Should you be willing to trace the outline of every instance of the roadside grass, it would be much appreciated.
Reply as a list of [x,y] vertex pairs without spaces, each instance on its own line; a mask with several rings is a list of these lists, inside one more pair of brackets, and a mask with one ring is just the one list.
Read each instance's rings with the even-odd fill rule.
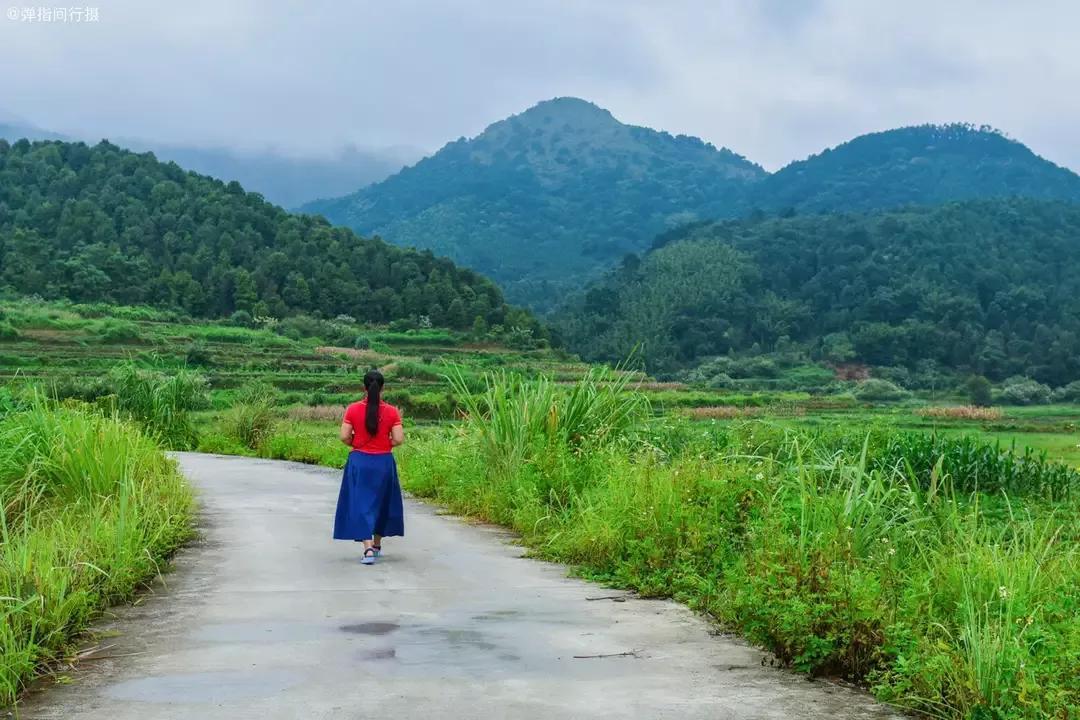
[[1004,490],[988,494],[959,490],[970,482],[971,462],[986,464],[977,472],[986,479],[1007,467],[999,451],[962,443],[876,445],[870,434],[799,434],[752,421],[712,434],[697,424],[663,419],[660,428],[593,433],[600,441],[574,445],[535,421],[527,435],[499,429],[505,418],[556,417],[564,397],[510,387],[475,399],[465,423],[424,432],[401,456],[406,488],[462,513],[512,527],[541,557],[575,564],[586,575],[651,596],[671,596],[709,613],[802,672],[842,676],[868,683],[880,698],[936,716],[954,718],[1066,718],[1080,710],[1080,636],[1075,618],[1080,607],[1079,504],[1039,479],[1059,474],[1016,460],[1029,474],[996,482]]
[[28,679],[64,657],[70,641],[108,604],[131,596],[140,586],[159,572],[169,554],[190,536],[194,497],[172,462],[165,457],[155,441],[130,422],[103,415],[95,409],[50,408],[39,404],[0,419],[0,678],[0,706],[12,705]]

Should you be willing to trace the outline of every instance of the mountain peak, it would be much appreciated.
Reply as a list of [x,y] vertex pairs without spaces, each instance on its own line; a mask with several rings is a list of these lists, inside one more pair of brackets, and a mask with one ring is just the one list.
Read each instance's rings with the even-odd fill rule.
[[598,117],[614,120],[612,114],[607,110],[587,100],[571,96],[562,96],[541,101],[519,114],[518,117],[541,115],[539,116],[550,115],[592,117]]
[[507,129],[512,131],[543,132],[555,132],[568,129],[591,131],[606,129],[610,131],[624,126],[609,111],[591,102],[575,97],[556,97],[539,103],[519,113],[492,124],[486,129],[485,133]]

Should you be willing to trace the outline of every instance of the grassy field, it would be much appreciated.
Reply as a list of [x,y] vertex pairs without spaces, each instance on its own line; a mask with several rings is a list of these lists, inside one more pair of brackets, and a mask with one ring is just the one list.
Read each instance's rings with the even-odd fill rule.
[[[464,514],[513,527],[538,555],[571,564],[583,574],[648,595],[674,596],[774,652],[783,662],[808,673],[843,676],[867,684],[880,698],[945,718],[1080,718],[1080,554],[1079,406],[967,408],[960,395],[906,396],[900,403],[860,403],[854,384],[834,382],[815,390],[709,389],[653,380],[636,371],[599,371],[549,348],[512,349],[437,330],[399,332],[338,320],[240,327],[147,310],[20,301],[0,304],[0,408],[11,418],[24,416],[34,392],[86,416],[120,424],[152,446],[180,447],[342,466],[347,453],[335,437],[344,405],[360,397],[363,371],[379,366],[388,377],[386,398],[404,409],[410,440],[400,454],[405,487]],[[53,652],[81,620],[56,633],[57,644],[44,643],[9,676],[18,679]],[[95,591],[87,609],[127,590],[132,581],[115,590]],[[58,548],[76,536],[41,525]]]
[[[403,409],[410,422],[453,419],[460,407],[442,378],[451,371],[461,372],[472,388],[479,388],[485,372],[503,370],[534,378],[544,376],[558,383],[574,383],[588,372],[590,367],[551,349],[514,350],[439,330],[393,332],[385,328],[368,328],[349,321],[290,326],[238,327],[225,322],[195,322],[173,313],[155,310],[21,300],[0,302],[0,377],[11,389],[39,383],[58,396],[93,399],[111,391],[106,382],[110,371],[125,360],[140,368],[173,374],[182,368],[196,371],[207,380],[210,402],[204,420],[238,403],[238,397],[253,386],[271,387],[277,414],[297,420],[333,416],[362,392],[360,377],[369,367],[380,367],[388,377],[388,398]],[[990,420],[926,417],[916,414],[930,406],[962,405],[963,397],[939,391],[933,398],[913,396],[899,403],[860,403],[850,393],[855,384],[833,383],[831,393],[761,390],[774,380],[762,379],[759,388],[749,384],[742,390],[710,390],[654,380],[634,373],[633,389],[647,396],[655,413],[719,414],[721,423],[755,419],[808,428],[839,424],[860,427],[882,425],[950,434],[969,434],[1010,445],[1044,450],[1052,457],[1080,467],[1080,405],[1051,405],[999,408],[1000,417]],[[798,371],[822,387],[821,372],[808,373],[804,367]]]

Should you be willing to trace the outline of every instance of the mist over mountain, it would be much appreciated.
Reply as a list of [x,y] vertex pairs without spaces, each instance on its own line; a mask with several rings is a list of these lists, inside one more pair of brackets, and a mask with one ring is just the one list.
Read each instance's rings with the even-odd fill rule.
[[[185,169],[227,181],[237,180],[247,189],[260,193],[269,201],[291,210],[316,198],[347,193],[385,178],[424,155],[420,149],[408,147],[376,148],[342,147],[332,154],[309,156],[294,155],[271,149],[261,151],[174,144],[135,138],[112,138],[117,145],[139,152],[153,152],[159,160],[175,162]],[[83,141],[94,144],[101,138],[74,137],[46,130],[15,118],[6,120],[0,118],[0,137],[14,143],[17,139]]]

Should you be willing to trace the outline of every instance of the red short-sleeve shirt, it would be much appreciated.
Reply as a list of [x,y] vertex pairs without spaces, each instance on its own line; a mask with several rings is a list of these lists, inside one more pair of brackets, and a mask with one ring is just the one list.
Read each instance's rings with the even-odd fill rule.
[[392,452],[390,433],[393,427],[401,424],[401,415],[397,408],[385,402],[380,402],[377,432],[373,436],[367,432],[365,421],[367,406],[367,401],[363,400],[349,405],[346,409],[343,420],[351,425],[354,431],[352,448],[365,453],[374,454],[383,454]]

